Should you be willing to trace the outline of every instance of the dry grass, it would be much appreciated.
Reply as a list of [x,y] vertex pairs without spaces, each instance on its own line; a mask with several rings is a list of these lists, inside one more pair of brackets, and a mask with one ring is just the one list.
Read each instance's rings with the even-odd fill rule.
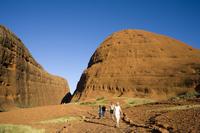
[[39,129],[33,128],[30,126],[24,125],[20,125],[6,124],[0,124],[0,133],[44,133],[45,131],[45,129]]
[[155,100],[143,98],[125,98],[124,100],[125,102],[124,108],[125,106],[125,108],[139,105],[143,105],[144,104],[156,102]]
[[65,117],[61,117],[53,119],[41,121],[38,123],[43,124],[56,123],[63,123],[73,121],[79,121],[82,119],[80,117],[76,116],[63,116]]
[[184,105],[180,106],[168,107],[158,109],[150,110],[153,111],[160,111],[158,112],[163,111],[170,111],[183,110],[191,109],[196,108],[200,108],[200,104],[196,104],[198,105]]
[[97,98],[96,101],[92,101],[78,102],[79,106],[80,105],[92,106],[105,105],[108,103],[108,100],[103,97],[99,98]]

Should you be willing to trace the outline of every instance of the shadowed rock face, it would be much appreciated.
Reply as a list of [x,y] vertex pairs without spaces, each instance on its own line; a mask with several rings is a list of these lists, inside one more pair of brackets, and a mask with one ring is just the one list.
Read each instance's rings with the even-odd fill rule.
[[19,38],[18,38],[6,28],[0,25],[0,109],[2,110],[9,109],[14,106],[21,107],[28,107],[44,105],[55,104],[60,104],[62,99],[67,92],[69,92],[69,88],[66,80],[62,78],[55,76],[51,75],[44,70],[34,59]]
[[78,83],[77,88],[73,96],[73,101],[82,100],[93,98],[111,96],[122,96],[143,97],[162,98],[166,98],[184,93],[189,91],[193,91],[200,82],[200,50],[195,49],[177,40],[161,35],[140,30],[123,30],[115,33],[110,36],[100,45],[92,56],[89,62],[88,67],[83,73]]

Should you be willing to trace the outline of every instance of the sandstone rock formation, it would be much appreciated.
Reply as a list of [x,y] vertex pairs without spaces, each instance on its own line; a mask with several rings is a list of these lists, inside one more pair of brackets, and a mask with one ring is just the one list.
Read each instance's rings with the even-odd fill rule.
[[30,107],[43,105],[56,104],[60,104],[62,99],[67,92],[69,92],[69,88],[66,80],[62,78],[55,76],[51,75],[44,70],[35,60],[31,55],[28,50],[21,41],[21,40],[6,28],[0,25],[0,110],[5,110],[11,107]]
[[140,30],[122,30],[111,35],[100,45],[92,56],[89,62],[88,67],[83,73],[78,83],[77,88],[73,96],[73,101],[82,100],[92,98],[112,96],[123,96],[140,97],[163,98],[167,98],[192,91],[200,84],[200,50],[192,48],[193,47],[187,45],[180,41],[170,38],[166,36]]

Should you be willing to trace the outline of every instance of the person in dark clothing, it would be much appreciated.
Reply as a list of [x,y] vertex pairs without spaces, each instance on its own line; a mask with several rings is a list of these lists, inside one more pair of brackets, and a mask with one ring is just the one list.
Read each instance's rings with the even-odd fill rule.
[[113,120],[114,120],[114,116],[113,112],[114,114],[114,109],[115,105],[111,102],[110,109],[110,116],[112,119]]
[[106,108],[103,104],[102,109],[102,116],[104,117],[105,116]]
[[99,110],[98,111],[99,115],[99,119],[103,118],[102,117],[102,112],[103,114],[102,107],[103,106],[99,105]]

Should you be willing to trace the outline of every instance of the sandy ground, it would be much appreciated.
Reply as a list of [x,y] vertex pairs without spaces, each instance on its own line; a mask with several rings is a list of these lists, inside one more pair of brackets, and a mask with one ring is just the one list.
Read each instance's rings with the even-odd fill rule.
[[[143,133],[147,132],[158,133],[160,132],[165,133],[178,133],[187,132],[196,133],[200,132],[200,99],[196,98],[195,99],[163,101],[130,107],[123,108],[123,112],[124,114],[120,124],[120,128],[115,128],[115,122],[111,118],[107,111],[105,118],[99,119],[97,109],[98,111],[98,106],[79,105],[73,104],[59,105],[39,107],[33,108],[19,109],[13,110],[9,112],[0,112],[0,124],[8,124],[27,125],[33,127],[33,128],[44,129],[46,133],[131,133]],[[71,121],[51,123],[41,123],[41,121],[50,120],[65,117],[68,116],[79,118],[79,119]]]

